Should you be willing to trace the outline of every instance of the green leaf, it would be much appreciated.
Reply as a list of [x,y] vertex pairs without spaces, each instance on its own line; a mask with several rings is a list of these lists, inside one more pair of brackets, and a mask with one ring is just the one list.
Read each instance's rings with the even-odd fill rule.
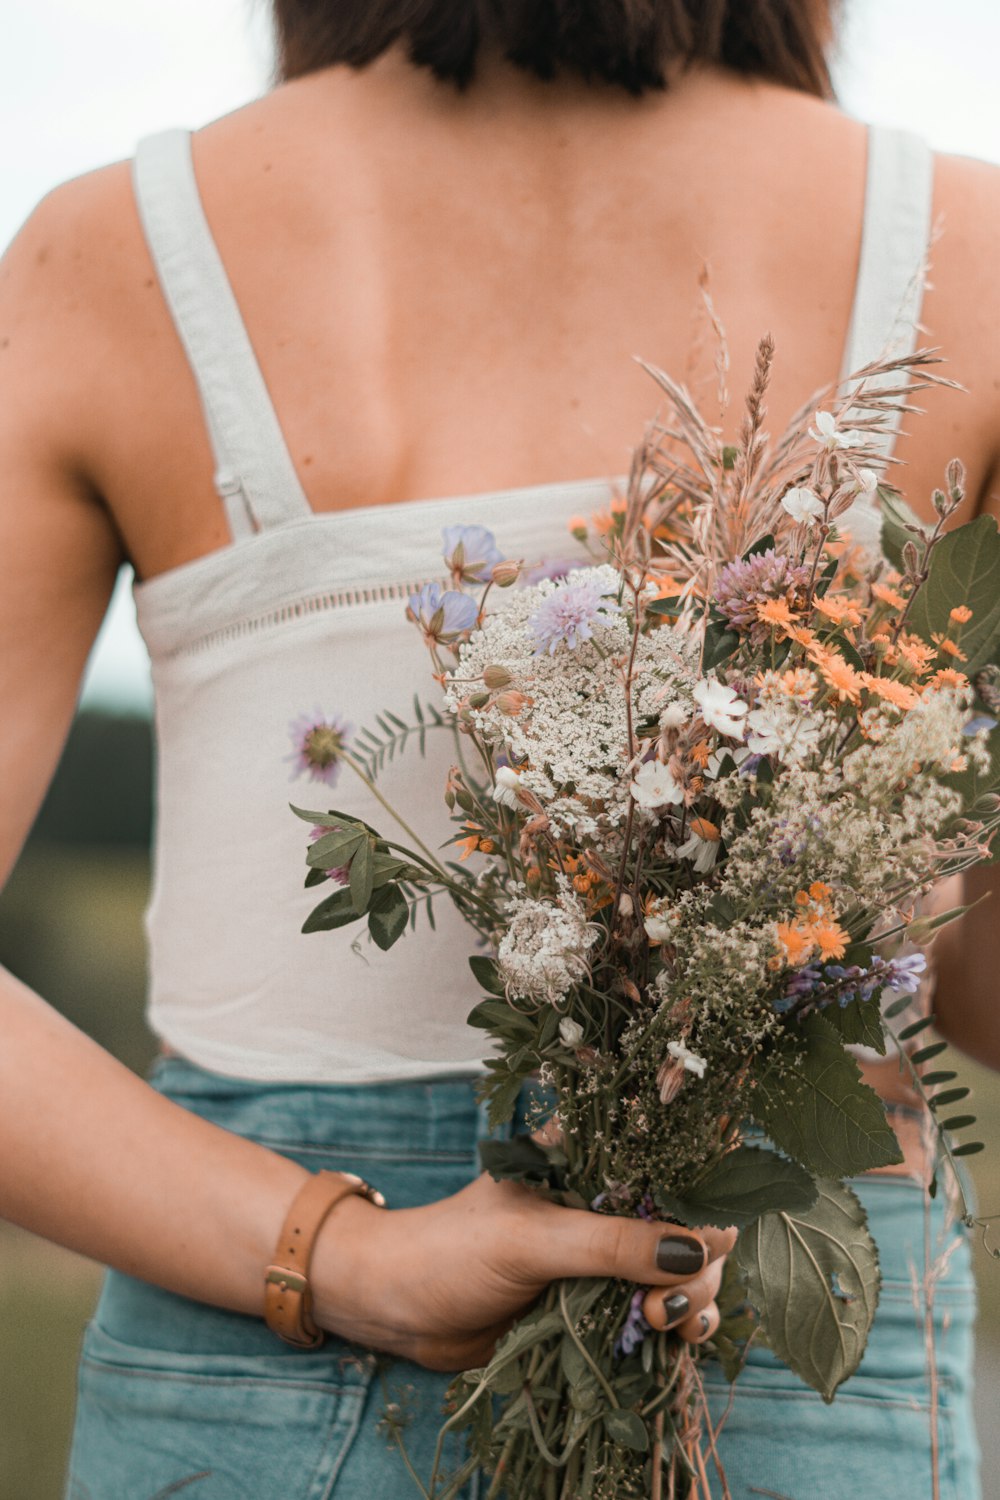
[[368,927],[374,941],[381,950],[386,951],[402,936],[406,929],[409,913],[408,902],[397,884],[386,884],[374,893],[368,913]]
[[907,618],[907,626],[929,643],[934,632],[950,636],[953,627],[949,621],[950,611],[957,606],[965,606],[972,610],[972,619],[962,628],[961,647],[969,659],[961,668],[969,677],[997,657],[997,649],[1000,644],[1000,533],[992,516],[982,515],[946,534],[936,545],[932,554],[928,581],[917,594]]
[[310,869],[307,873],[304,884],[307,889],[323,883],[329,878],[323,869]]
[[320,812],[301,809],[293,804],[289,804],[290,810],[299,818],[314,825],[323,825],[333,821],[335,815],[329,812]]
[[947,1050],[948,1044],[942,1040],[921,1049],[913,1053],[910,1060],[914,1064],[919,1066],[926,1062],[931,1060]]
[[843,1177],[903,1161],[897,1138],[886,1121],[884,1105],[877,1093],[862,1081],[857,1061],[846,1052],[833,1027],[818,1013],[803,1021],[800,1029],[809,1049],[795,1064],[788,1058],[779,1059],[759,1082],[750,1099],[752,1114],[779,1148],[819,1177]]
[[973,1155],[979,1153],[985,1149],[984,1143],[978,1142],[969,1142],[952,1148],[952,1155],[956,1157]]
[[898,1034],[898,1040],[908,1040],[924,1031],[933,1024],[933,1017],[926,1016],[904,1027]]
[[830,1402],[839,1386],[855,1372],[862,1358],[878,1300],[879,1274],[877,1249],[868,1231],[864,1208],[850,1189],[835,1181],[821,1181],[815,1206],[803,1214],[777,1213],[764,1216],[741,1234],[736,1251],[769,1346],[798,1376]]
[[363,829],[355,827],[339,829],[323,836],[310,846],[306,854],[307,863],[311,866],[323,869],[346,865],[356,850],[367,839]]
[[639,1414],[635,1411],[619,1408],[603,1412],[603,1423],[611,1440],[639,1453],[647,1451],[649,1444],[649,1438],[646,1426]]
[[593,1305],[610,1284],[610,1278],[601,1277],[573,1278],[568,1282],[564,1297],[567,1320],[575,1326]]
[[[825,1019],[835,1028],[847,1044],[869,1046],[883,1056],[886,1051],[885,1035],[880,1010],[875,1000],[863,1001],[859,997],[844,1007],[831,1005],[824,1012]],[[911,997],[906,996],[907,1004]]]
[[366,839],[359,847],[350,863],[349,889],[355,912],[360,915],[366,912],[371,898],[373,885],[373,853],[371,844]]
[[742,556],[742,561],[747,561],[753,557],[776,547],[775,537],[772,534],[768,533],[758,539]]
[[959,1088],[948,1089],[936,1094],[927,1101],[930,1108],[935,1110],[943,1106],[959,1102],[969,1096],[970,1090],[966,1087],[957,1087]]
[[953,1081],[958,1075],[955,1071],[949,1070],[940,1070],[921,1075],[921,1082],[924,1087],[932,1087],[947,1082]]
[[705,672],[726,662],[740,646],[741,639],[738,634],[728,629],[725,623],[720,621],[714,621],[707,625],[705,632],[702,667]]
[[505,1001],[491,998],[479,1001],[467,1017],[467,1024],[477,1028],[487,1030],[502,1036],[517,1035],[527,1038],[534,1035],[535,1029],[533,1021],[522,1014]]
[[505,996],[505,987],[494,960],[482,955],[472,955],[468,960],[470,969],[477,981],[487,993],[500,997]]
[[512,1179],[523,1183],[557,1185],[553,1179],[553,1164],[544,1148],[527,1134],[518,1134],[507,1140],[480,1139],[478,1146],[482,1169],[490,1174],[495,1180]]
[[332,930],[358,920],[361,914],[355,910],[349,889],[341,887],[317,906],[306,919],[301,929],[303,933]]
[[743,1145],[725,1156],[679,1197],[653,1192],[658,1207],[688,1226],[745,1227],[765,1213],[781,1210],[794,1212],[807,1210],[816,1200],[816,1183],[804,1167],[769,1150]]
[[903,571],[903,548],[907,541],[917,541],[917,533],[922,530],[918,519],[899,494],[886,485],[878,485],[877,500],[882,514],[881,549],[894,568]]
[[940,1122],[940,1128],[952,1131],[968,1128],[976,1123],[976,1117],[968,1114],[952,1117]]
[[480,1097],[488,1102],[487,1123],[491,1130],[507,1122],[513,1115],[523,1080],[523,1076],[509,1071],[505,1061],[490,1059],[488,1064],[496,1062],[479,1087]]

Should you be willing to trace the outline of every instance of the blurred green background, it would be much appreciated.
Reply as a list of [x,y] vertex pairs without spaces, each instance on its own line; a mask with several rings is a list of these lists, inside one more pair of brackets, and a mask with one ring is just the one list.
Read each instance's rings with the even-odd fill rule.
[[[148,889],[152,767],[151,731],[147,718],[84,710],[78,715],[57,775],[17,869],[0,898],[0,962],[141,1075],[153,1057],[156,1044],[144,1025],[145,954],[142,915]],[[100,1267],[0,1221],[0,1500],[60,1500],[73,1412],[76,1358],[83,1328],[97,1297]],[[978,1400],[987,1500],[999,1500],[1000,1436],[996,1430],[994,1393],[1000,1372],[1000,1265],[976,1251],[981,1300]],[[1000,1212],[1000,1077],[963,1062],[964,1080],[973,1086],[986,1152],[971,1159],[982,1213]]]

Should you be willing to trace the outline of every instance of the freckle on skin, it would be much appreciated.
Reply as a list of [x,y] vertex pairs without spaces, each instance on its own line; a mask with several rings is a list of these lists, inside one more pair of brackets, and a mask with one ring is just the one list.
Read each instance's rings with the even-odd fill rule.
[[36,263],[39,265],[44,265],[49,258],[50,250],[48,246],[43,246],[38,251],[36,255]]

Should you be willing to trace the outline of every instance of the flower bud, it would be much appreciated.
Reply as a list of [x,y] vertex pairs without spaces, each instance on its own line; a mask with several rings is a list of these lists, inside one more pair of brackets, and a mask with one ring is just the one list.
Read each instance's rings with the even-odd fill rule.
[[500,712],[506,716],[513,717],[519,716],[525,708],[531,704],[533,700],[528,695],[515,690],[500,692],[496,700],[496,706]]
[[522,568],[522,561],[506,560],[495,565],[492,572],[492,582],[498,587],[503,588],[512,585],[519,578]]
[[505,668],[499,665],[491,664],[484,669],[483,678],[486,688],[492,691],[497,691],[507,687],[513,680],[511,673]]
[[583,1028],[579,1023],[564,1015],[559,1024],[559,1032],[561,1040],[569,1049],[574,1049],[580,1046],[583,1036]]
[[634,910],[633,902],[631,896],[624,892],[620,897],[618,907],[619,915],[624,918],[628,918],[632,917]]
[[473,709],[481,709],[485,707],[489,701],[489,692],[480,692],[472,693],[468,700],[469,707]]

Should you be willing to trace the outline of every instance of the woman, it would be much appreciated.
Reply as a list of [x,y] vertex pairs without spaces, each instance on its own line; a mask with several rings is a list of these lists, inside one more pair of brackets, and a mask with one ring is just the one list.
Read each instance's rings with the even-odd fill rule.
[[[449,914],[366,966],[333,937],[300,938],[302,828],[287,811],[289,770],[326,784],[293,788],[296,803],[366,807],[335,752],[374,709],[408,704],[417,668],[400,614],[408,587],[441,568],[433,553],[443,521],[487,521],[511,554],[554,552],[570,512],[605,502],[630,453],[656,403],[633,353],[711,390],[712,347],[693,338],[699,272],[707,262],[741,389],[762,331],[776,336],[771,430],[841,368],[855,297],[870,152],[866,130],[832,105],[826,63],[834,28],[824,0],[674,0],[523,7],[434,0],[418,12],[393,0],[275,0],[282,81],[265,97],[195,133],[146,142],[137,157],[62,186],[40,205],[8,253],[0,290],[3,699],[3,869],[10,868],[50,778],[119,563],[130,560],[156,681],[159,752],[157,887],[151,910],[151,1021],[166,1049],[145,1084],[5,974],[0,992],[0,1213],[112,1267],[85,1343],[68,1496],[85,1500],[191,1493],[217,1500],[415,1494],[377,1426],[386,1399],[411,1417],[406,1446],[426,1476],[448,1371],[475,1366],[553,1277],[612,1273],[650,1287],[646,1315],[693,1341],[710,1337],[728,1233],[693,1233],[557,1209],[476,1172],[478,1035],[466,1027],[465,933]],[[937,1278],[939,1377],[928,1390],[924,1330],[897,1309],[872,1337],[884,1366],[827,1410],[759,1360],[721,1441],[732,1493],[881,1495],[887,1478],[969,1500],[977,1490],[968,1413],[968,1259],[963,1243]],[[996,393],[1000,367],[992,248],[1000,225],[1000,175],[976,162],[937,159],[932,212],[945,224],[921,318],[970,394],[936,390],[897,448],[918,510],[955,452],[965,459],[975,505],[988,510],[997,461]],[[316,1169],[363,1172],[388,1199],[387,1210],[350,1191],[318,1228],[309,1274],[316,1324],[333,1336],[308,1354],[278,1339],[263,1320],[263,1282],[288,1214]],[[906,1168],[867,1191],[874,1231],[900,1265],[923,1230],[920,1124],[896,1114]],[[972,973],[965,946],[942,977],[940,1020],[959,1046],[999,1066],[1000,1045],[988,1025],[990,938],[983,936]],[[427,762],[405,756],[386,788],[432,839],[447,748],[430,746]],[[868,240],[910,254],[931,179],[906,147],[915,193],[880,231],[868,173]],[[888,1099],[901,1098],[892,1064],[868,1070]],[[400,1355],[383,1382],[370,1350]],[[289,1297],[285,1331],[310,1327]]]

